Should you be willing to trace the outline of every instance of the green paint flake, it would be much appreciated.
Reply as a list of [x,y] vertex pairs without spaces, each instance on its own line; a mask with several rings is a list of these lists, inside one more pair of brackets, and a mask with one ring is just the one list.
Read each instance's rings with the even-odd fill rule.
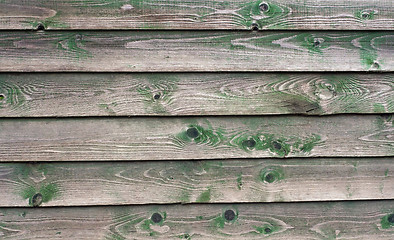
[[394,226],[394,213],[387,215],[382,218],[381,221],[381,227],[384,229],[388,229]]
[[42,199],[43,203],[50,202],[48,201],[55,199],[59,192],[59,188],[57,184],[53,183],[50,183],[46,185],[41,186],[39,191],[42,195],[43,197]]
[[389,170],[390,169],[386,169],[384,174],[386,178],[388,176]]
[[209,202],[211,199],[211,187],[209,187],[206,191],[202,192],[198,198],[197,197],[196,202],[201,203],[205,202]]

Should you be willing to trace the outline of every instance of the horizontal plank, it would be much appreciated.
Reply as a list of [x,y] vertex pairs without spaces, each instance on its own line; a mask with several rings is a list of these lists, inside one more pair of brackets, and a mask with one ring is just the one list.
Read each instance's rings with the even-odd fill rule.
[[125,0],[104,0],[99,1],[85,0],[31,0],[27,1],[13,0],[1,0],[0,5],[0,29],[34,29],[41,23],[48,29],[250,29],[255,25],[261,29],[375,29],[394,29],[393,4],[391,0],[321,0],[317,1],[311,0],[302,1],[294,0],[259,1],[245,0],[232,1],[226,0],[190,0],[186,1],[170,0],[163,1],[159,0],[135,0],[131,1]]
[[[215,203],[320,201],[373,199],[394,199],[394,169],[393,158],[337,158],[331,159],[320,158],[316,159],[278,160],[177,161],[113,162],[96,163],[42,163],[38,164],[10,163],[0,163],[0,191],[2,195],[0,202],[0,207],[47,206],[84,206],[105,205],[195,203],[204,202]],[[42,200],[37,200],[38,195]]]
[[40,209],[34,208],[0,208],[0,236],[4,239],[103,239],[111,240],[126,239],[246,239],[260,239],[264,238],[279,239],[390,239],[394,238],[394,200],[389,201],[372,201],[304,203],[285,203],[224,205],[220,204],[188,205],[163,205],[115,207],[83,207],[49,208]]
[[368,115],[364,116],[352,115],[339,115],[323,117],[280,116],[252,117],[206,117],[117,118],[69,118],[57,119],[53,118],[25,119],[0,119],[0,161],[94,161],[117,160],[164,160],[197,159],[250,158],[287,157],[295,157],[316,156],[320,157],[393,156],[394,152],[393,115]]
[[215,31],[96,31],[77,32],[73,31],[59,31],[43,32],[5,31],[0,33],[0,71],[27,71],[34,72],[81,71],[134,72],[233,71],[366,71],[394,71],[394,34],[390,32],[365,32],[361,31],[341,32],[308,31],[304,32],[290,31],[241,32]]
[[292,114],[321,115],[345,113],[394,113],[394,74],[390,73],[372,74],[306,74],[234,73],[230,74],[220,73],[189,73],[175,74],[171,73],[127,74],[92,73],[53,73],[35,74],[28,73],[24,74],[0,74],[0,117],[7,117],[100,116],[152,116],[187,115],[249,115],[272,114]]

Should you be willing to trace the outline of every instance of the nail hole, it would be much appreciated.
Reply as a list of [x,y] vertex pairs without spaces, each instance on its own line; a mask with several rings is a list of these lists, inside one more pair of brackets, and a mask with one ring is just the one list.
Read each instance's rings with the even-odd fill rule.
[[231,221],[235,219],[235,212],[232,210],[226,210],[224,214],[224,218],[228,221]]
[[1,94],[0,95],[0,100],[3,100],[5,97],[5,95]]
[[160,94],[156,94],[152,97],[156,100],[158,100],[160,98]]
[[273,231],[271,229],[267,227],[267,228],[264,229],[264,232],[267,234],[271,233]]
[[274,174],[270,173],[266,174],[264,177],[264,181],[268,183],[273,183],[275,181],[275,177]]
[[264,2],[260,4],[259,7],[262,12],[267,12],[269,9],[269,5],[266,3]]
[[251,139],[243,141],[243,146],[250,148],[254,148],[256,144],[256,141],[254,139]]
[[151,216],[151,220],[155,223],[159,223],[161,222],[163,218],[162,217],[159,213],[155,213]]
[[390,214],[387,219],[388,219],[388,222],[392,224],[394,224],[394,214]]
[[41,31],[45,30],[45,28],[44,24],[40,23],[39,22],[36,28],[36,30]]
[[32,205],[35,207],[39,207],[37,206],[41,205],[42,201],[42,194],[38,193],[36,194],[32,197]]
[[257,23],[252,23],[251,25],[251,29],[254,31],[258,31],[259,29],[259,27]]
[[196,138],[200,135],[199,134],[198,130],[194,127],[187,129],[186,133],[188,137],[192,138]]

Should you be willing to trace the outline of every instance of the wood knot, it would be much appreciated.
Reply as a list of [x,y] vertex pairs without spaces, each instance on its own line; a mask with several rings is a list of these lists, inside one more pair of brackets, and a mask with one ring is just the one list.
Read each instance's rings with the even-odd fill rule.
[[264,181],[268,183],[271,183],[275,181],[275,177],[274,174],[270,173],[267,173],[264,177]]
[[0,100],[1,100],[5,99],[5,95],[1,94],[0,95]]
[[256,23],[252,23],[251,26],[251,30],[256,31],[260,30],[259,29],[259,25]]
[[156,100],[160,99],[161,95],[159,93],[155,93],[157,94],[154,94],[153,98]]
[[43,23],[38,23],[36,27],[37,32],[38,31],[42,31],[45,30],[45,27]]
[[376,69],[380,69],[380,67],[379,63],[375,61],[372,65],[372,68]]
[[157,213],[153,213],[155,214],[152,214],[151,218],[152,222],[156,223],[160,223],[163,219],[161,215],[162,214]]
[[394,214],[390,214],[387,219],[389,223],[394,224]]
[[274,149],[279,150],[283,149],[282,148],[282,145],[278,142],[277,141],[273,141],[272,144],[274,148]]
[[269,234],[273,231],[269,228],[267,226],[264,230],[265,235],[266,234]]
[[236,216],[234,211],[232,210],[226,210],[224,214],[224,216],[225,220],[229,221],[233,221],[235,219],[235,215]]
[[198,131],[195,127],[190,127],[192,128],[187,129],[186,134],[188,137],[193,138],[193,139],[198,137],[199,136],[199,132]]
[[259,8],[262,12],[266,12],[269,11],[269,4],[265,2],[261,2],[263,3],[260,3]]
[[42,194],[40,193],[36,193],[32,198],[32,202],[31,202],[33,206],[33,207],[37,207],[41,205],[43,198]]
[[250,139],[246,140],[242,142],[243,146],[248,148],[251,149],[255,147],[256,145],[256,141],[253,139]]

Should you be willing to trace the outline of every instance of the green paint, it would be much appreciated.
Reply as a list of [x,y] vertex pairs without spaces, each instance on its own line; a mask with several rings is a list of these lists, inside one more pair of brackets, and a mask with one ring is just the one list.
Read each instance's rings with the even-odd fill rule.
[[18,194],[24,199],[29,199],[29,205],[33,207],[33,196],[39,192],[42,196],[42,202],[45,203],[50,201],[56,198],[59,194],[59,186],[55,183],[46,183],[42,182],[38,183],[32,182],[31,181],[30,177],[35,175],[35,173],[40,175],[47,176],[49,171],[53,168],[50,164],[16,164],[12,166],[14,167],[14,174],[20,179],[26,182],[31,182],[29,186],[22,189]]
[[388,176],[389,170],[390,169],[386,169],[384,174],[386,178]]
[[243,185],[242,178],[242,174],[239,174],[237,178],[237,186],[238,190],[241,190]]
[[387,215],[382,218],[381,221],[381,227],[384,229],[388,229],[394,226],[394,213]]
[[64,33],[58,36],[58,40],[57,38],[56,45],[57,49],[63,51],[64,53],[77,60],[81,60],[86,59],[92,57],[92,54],[87,50],[83,49],[83,48],[86,44],[86,40],[84,40],[86,36],[86,34],[78,33],[72,32],[74,33]]
[[192,238],[190,234],[186,233],[178,236],[177,237],[181,239],[191,240]]
[[384,105],[380,103],[374,103],[373,106],[373,111],[376,113],[386,113],[386,111]]
[[206,191],[202,192],[198,198],[197,197],[196,202],[201,203],[205,202],[209,202],[211,199],[211,187],[209,187]]
[[319,36],[318,33],[312,33],[314,34],[308,33],[298,33],[294,38],[295,41],[302,47],[306,49],[307,49],[310,54],[318,54],[322,55],[323,51],[322,50],[327,48],[330,46],[331,40],[331,39],[324,35]]
[[285,178],[285,174],[283,168],[279,166],[270,166],[268,167],[267,167],[262,170],[261,169],[260,175],[259,177],[261,181],[268,183],[272,183],[280,181],[284,179]]
[[5,97],[5,96],[1,94],[0,97],[0,101],[4,99]]

